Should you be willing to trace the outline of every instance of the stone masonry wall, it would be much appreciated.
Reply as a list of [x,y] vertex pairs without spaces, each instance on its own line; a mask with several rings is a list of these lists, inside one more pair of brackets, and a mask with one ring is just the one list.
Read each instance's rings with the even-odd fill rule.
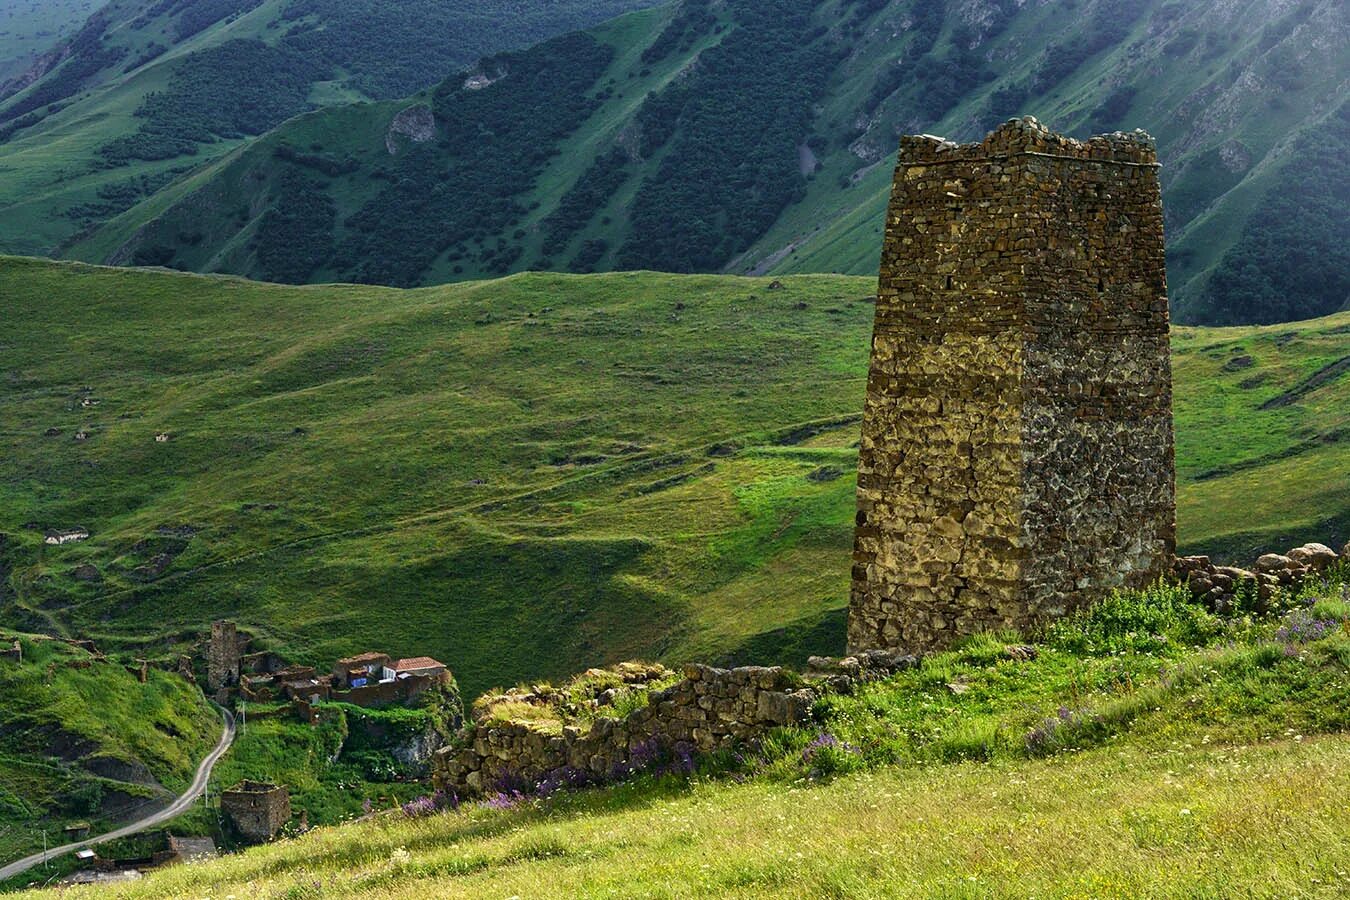
[[624,718],[598,717],[588,730],[565,726],[557,734],[539,730],[525,722],[481,723],[473,727],[465,744],[439,750],[435,764],[437,786],[462,796],[491,793],[510,785],[534,786],[547,777],[569,772],[596,779],[615,778],[632,767],[640,767],[656,747],[690,753],[711,751],[739,743],[753,743],[774,727],[806,723],[817,695],[781,668],[746,667],[727,670],[692,664],[684,667],[684,679],[670,688],[648,694],[648,704]]
[[1170,363],[1161,206],[1155,149],[1147,136],[1115,134],[1078,142],[1049,133],[1032,119],[1011,120],[978,144],[958,145],[928,136],[903,138],[887,220],[859,464],[858,504],[848,641],[850,652],[874,648],[918,652],[941,648],[959,636],[986,629],[1019,628],[1064,614],[1119,586],[1140,586],[1169,571],[1176,542]]

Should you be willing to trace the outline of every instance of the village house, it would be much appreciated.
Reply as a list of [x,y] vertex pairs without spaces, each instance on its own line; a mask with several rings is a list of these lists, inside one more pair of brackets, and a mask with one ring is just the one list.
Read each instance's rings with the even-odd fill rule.
[[347,689],[363,687],[373,682],[384,680],[384,670],[391,665],[392,660],[387,654],[368,652],[351,657],[340,659],[335,663],[332,673],[334,687],[338,689]]
[[443,684],[448,678],[448,669],[444,664],[430,657],[417,657],[394,660],[386,654],[369,652],[339,660],[333,669],[331,699],[366,706],[389,704],[411,700],[429,689]]

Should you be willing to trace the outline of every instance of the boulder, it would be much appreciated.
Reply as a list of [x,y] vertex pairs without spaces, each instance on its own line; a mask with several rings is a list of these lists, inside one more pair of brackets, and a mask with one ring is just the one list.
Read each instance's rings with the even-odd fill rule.
[[1319,543],[1309,543],[1290,551],[1288,555],[1292,560],[1313,570],[1319,572],[1328,568],[1338,560],[1338,556],[1331,548]]
[[1264,573],[1276,573],[1292,568],[1296,565],[1289,556],[1273,553],[1267,553],[1258,558],[1255,565],[1256,571]]

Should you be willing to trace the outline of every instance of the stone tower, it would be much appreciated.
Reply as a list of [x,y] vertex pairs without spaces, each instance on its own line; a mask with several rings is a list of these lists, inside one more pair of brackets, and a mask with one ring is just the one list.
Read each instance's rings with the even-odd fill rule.
[[221,620],[213,622],[211,628],[211,635],[207,652],[207,689],[214,694],[225,688],[237,684],[239,680],[241,659],[239,639],[235,622]]
[[1030,118],[1007,122],[979,143],[960,145],[929,136],[903,138],[887,218],[861,446],[848,639],[849,649],[931,650],[983,629],[1020,628],[1065,614],[1118,586],[1143,586],[1168,571],[1175,549],[1174,453],[1162,210],[1155,147],[1143,133],[1097,136],[1084,143],[1056,135]]

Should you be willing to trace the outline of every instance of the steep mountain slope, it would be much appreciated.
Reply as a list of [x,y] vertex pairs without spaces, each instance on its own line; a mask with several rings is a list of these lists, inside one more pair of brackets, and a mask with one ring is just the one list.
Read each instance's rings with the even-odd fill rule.
[[97,832],[164,807],[189,784],[198,765],[220,736],[221,719],[195,686],[174,673],[150,669],[144,682],[120,663],[49,638],[14,633],[5,628],[0,634],[6,650],[17,640],[22,649],[22,661],[0,657],[0,691],[6,700],[0,707],[0,862],[7,863],[43,847],[43,829],[52,845],[58,843],[63,825],[82,820]]
[[74,32],[105,0],[0,0],[0,84],[23,73],[33,63],[37,56]]
[[94,13],[74,36],[43,54],[24,74],[0,85],[0,247],[29,252],[52,252],[77,233],[120,212],[180,174],[299,113],[325,104],[402,96],[432,84],[487,52],[533,43],[554,34],[594,23],[655,0],[559,0],[542,4],[520,0],[112,0]]
[[[5,476],[0,481],[0,533],[6,534],[0,620],[15,628],[96,637],[102,645],[166,659],[215,617],[230,615],[293,658],[325,665],[342,653],[373,648],[445,659],[470,696],[494,684],[565,675],[618,657],[788,659],[838,649],[852,535],[857,439],[872,310],[870,279],[829,275],[770,279],[643,274],[537,275],[411,291],[352,286],[285,287],[218,278],[8,259],[0,263],[8,327],[1,336],[7,390],[0,399]],[[1251,559],[1255,550],[1350,538],[1350,370],[1350,314],[1275,328],[1181,329],[1174,335],[1183,548]],[[44,545],[44,530],[79,527],[92,533],[81,543]]]
[[285,282],[344,280],[401,285],[437,283],[529,269],[869,273],[875,265],[897,134],[926,130],[969,140],[1011,114],[1035,114],[1058,129],[1078,133],[1141,126],[1157,136],[1164,167],[1175,308],[1181,321],[1269,322],[1335,312],[1350,300],[1350,217],[1341,203],[1350,153],[1350,11],[1336,0],[1236,0],[1218,5],[1190,0],[1086,0],[1078,4],[997,0],[682,0],[526,51],[494,58],[405,101],[329,110],[290,121],[265,139],[169,186],[70,249],[77,258],[226,272]]

